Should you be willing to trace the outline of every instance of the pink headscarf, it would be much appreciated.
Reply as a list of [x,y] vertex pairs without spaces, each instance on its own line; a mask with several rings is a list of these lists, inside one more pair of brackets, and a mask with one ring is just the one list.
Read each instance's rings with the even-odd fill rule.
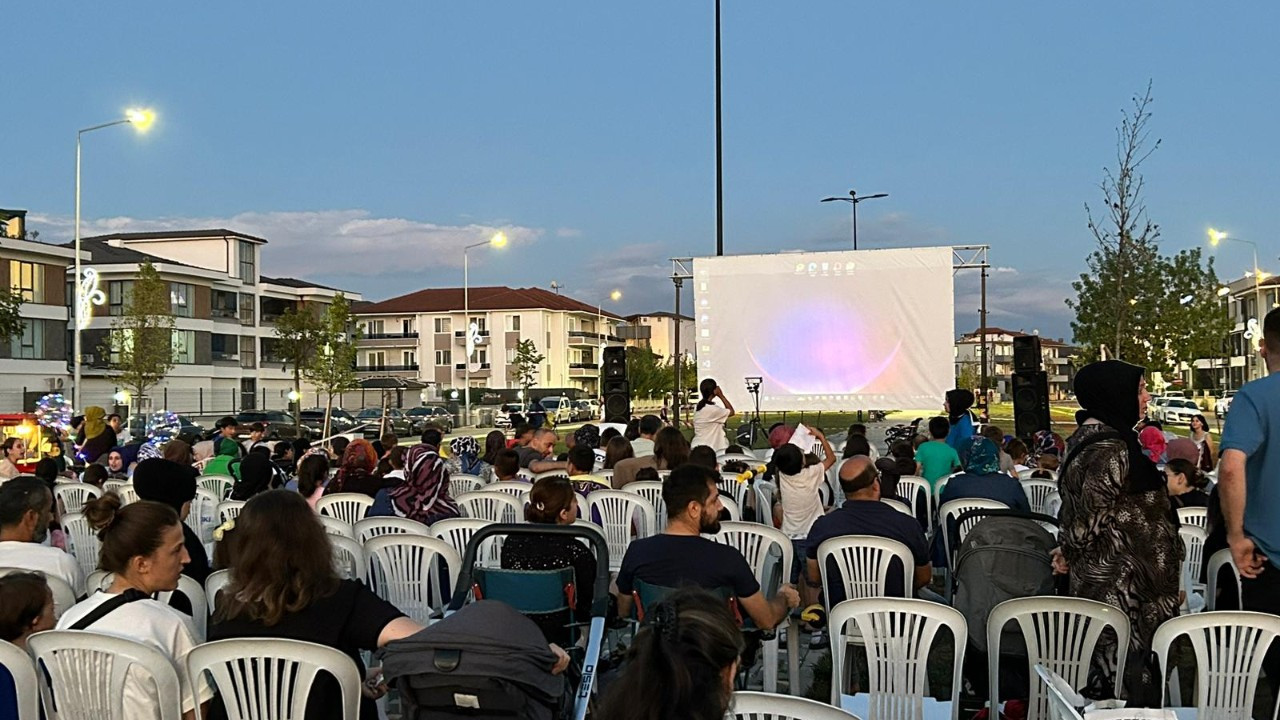
[[1162,430],[1153,426],[1147,426],[1139,434],[1139,442],[1145,454],[1155,463],[1164,463],[1167,446],[1167,441]]
[[775,450],[785,444],[789,442],[795,431],[794,428],[787,425],[780,425],[771,431],[768,438],[770,447]]

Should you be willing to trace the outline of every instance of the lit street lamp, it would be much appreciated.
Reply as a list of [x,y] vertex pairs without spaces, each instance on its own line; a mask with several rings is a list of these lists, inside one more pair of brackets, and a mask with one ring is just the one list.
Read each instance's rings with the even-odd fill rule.
[[488,240],[464,246],[464,333],[465,343],[464,374],[464,399],[465,415],[462,425],[467,426],[470,422],[470,364],[478,333],[478,326],[474,335],[471,327],[469,313],[469,250],[484,246],[490,246],[496,248],[504,247],[507,243],[507,237],[503,232],[499,231]]
[[849,203],[851,208],[851,230],[853,249],[857,251],[857,205],[861,202],[867,200],[888,197],[888,193],[878,193],[870,195],[858,196],[855,190],[849,190],[849,197],[826,197],[819,202],[824,202],[841,201]]
[[83,276],[81,256],[81,156],[82,136],[87,133],[121,124],[131,124],[139,132],[146,132],[155,121],[155,113],[148,109],[128,109],[124,118],[82,129],[77,132],[76,150],[74,230],[75,276],[74,291],[75,289],[73,348],[73,379],[72,406],[81,412],[82,350],[82,330],[87,321],[86,294],[93,292],[92,288],[87,287]]
[[[1257,322],[1261,323],[1262,310],[1261,291],[1260,283],[1270,275],[1259,268],[1257,255],[1258,249],[1256,242],[1231,236],[1226,232],[1217,230],[1210,227],[1208,231],[1210,245],[1215,248],[1223,241],[1242,243],[1250,245],[1253,250],[1253,269],[1251,274],[1254,280],[1255,313],[1258,317]],[[1255,357],[1249,361],[1255,368],[1259,367],[1261,359],[1256,357],[1256,346],[1253,353],[1248,354]],[[1248,327],[1248,319],[1241,312],[1241,319]],[[1254,338],[1257,344],[1261,344],[1261,337]]]

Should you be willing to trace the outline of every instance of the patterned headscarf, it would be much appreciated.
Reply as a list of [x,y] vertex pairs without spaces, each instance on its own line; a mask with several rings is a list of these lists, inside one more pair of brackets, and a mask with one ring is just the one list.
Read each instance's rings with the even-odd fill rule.
[[1000,469],[999,450],[991,440],[981,436],[976,436],[970,439],[969,443],[965,448],[961,458],[964,466],[965,472],[976,475],[986,475],[999,473]]
[[408,449],[405,455],[405,482],[388,490],[388,495],[392,501],[397,515],[427,524],[446,517],[458,517],[458,505],[449,497],[448,476],[444,463],[434,449],[425,445],[417,445]]
[[147,459],[160,458],[163,456],[161,447],[164,443],[156,439],[152,439],[142,445],[139,449],[137,455],[137,459],[139,463]]
[[1055,454],[1061,457],[1065,454],[1065,442],[1061,436],[1049,430],[1042,430],[1036,432],[1034,436],[1034,454],[1038,456],[1046,453]]
[[599,430],[595,425],[587,424],[578,429],[574,434],[574,437],[576,445],[585,446],[594,450],[600,447],[600,434]]
[[479,455],[480,449],[478,443],[473,436],[463,435],[452,440],[449,447],[452,454],[460,459],[465,456],[469,462]]

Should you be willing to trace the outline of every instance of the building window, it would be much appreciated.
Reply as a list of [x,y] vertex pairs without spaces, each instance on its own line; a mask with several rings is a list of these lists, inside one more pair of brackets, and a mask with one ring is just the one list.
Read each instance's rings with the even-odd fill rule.
[[237,293],[217,290],[212,290],[211,295],[211,317],[216,318],[237,318],[237,306],[238,300]]
[[448,366],[452,363],[451,356],[451,350],[437,350],[435,353],[435,362],[436,366]]
[[488,363],[487,350],[482,348],[476,350],[476,354],[477,358],[476,362],[483,365]]
[[192,285],[181,283],[169,283],[171,306],[171,311],[177,317],[193,317],[193,303],[194,289]]
[[407,368],[411,368],[416,365],[416,351],[402,351],[402,365]]
[[374,351],[367,354],[367,369],[372,370],[385,370],[386,365],[385,352],[383,351]]
[[21,319],[22,328],[20,333],[13,336],[10,341],[11,345],[11,357],[15,359],[43,359],[44,351],[44,321],[36,319]]
[[239,356],[241,367],[245,369],[252,369],[257,367],[256,358],[256,348],[257,338],[249,336],[239,336]]
[[468,327],[472,324],[476,325],[477,329],[482,332],[486,330],[486,316],[473,316],[470,320]]
[[380,335],[384,334],[384,320],[370,320],[365,323],[364,332],[365,336],[368,337],[375,335]]
[[191,330],[175,330],[172,337],[173,351],[173,356],[175,364],[195,364],[195,332]]
[[521,317],[518,315],[507,315],[506,330],[509,332],[519,332],[521,328],[521,323],[520,325]]
[[516,362],[517,354],[517,349],[513,347],[506,349],[506,364],[513,364]]
[[246,283],[253,284],[257,282],[257,277],[255,263],[255,248],[253,244],[247,241],[240,241],[239,246],[239,263],[240,279]]
[[447,317],[439,317],[434,319],[434,332],[439,333],[447,333],[451,332],[451,318]]
[[221,334],[211,334],[211,355],[213,361],[233,361],[237,359],[237,336]]
[[411,318],[406,318],[401,320],[402,328],[402,333],[406,335],[411,335],[414,331],[414,320]]
[[121,281],[110,281],[108,284],[108,311],[111,316],[122,316],[131,299],[133,284],[133,280],[123,280]]
[[10,282],[10,288],[13,293],[20,294],[25,302],[38,303],[44,303],[44,279],[43,266],[36,263],[24,262],[16,260],[10,260],[9,264]]
[[241,325],[248,326],[253,326],[255,323],[255,303],[253,294],[241,293],[239,296],[239,303],[240,311],[239,313]]

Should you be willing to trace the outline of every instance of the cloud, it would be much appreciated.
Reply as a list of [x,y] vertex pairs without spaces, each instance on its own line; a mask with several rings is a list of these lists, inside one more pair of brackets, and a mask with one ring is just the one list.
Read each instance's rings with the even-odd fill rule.
[[566,227],[556,228],[555,235],[559,238],[574,238],[581,237],[583,233],[580,229]]
[[[858,249],[892,248],[951,244],[947,228],[920,223],[907,213],[888,212],[869,219],[860,218],[858,224]],[[842,219],[834,218],[828,222],[818,237],[807,243],[810,250],[843,250],[852,248],[849,215],[845,214]]]
[[[1075,276],[1047,270],[1020,271],[1014,268],[998,268],[988,276],[987,288],[988,325],[1028,332],[1038,330],[1046,337],[1062,337],[1069,340],[1072,312],[1064,301],[1075,294],[1070,284]],[[957,335],[971,332],[978,326],[981,303],[980,275],[977,271],[965,270],[955,275],[955,310]]]
[[[113,233],[223,228],[267,239],[268,243],[263,249],[264,263],[273,273],[295,276],[368,276],[462,266],[462,247],[485,240],[501,230],[513,245],[528,243],[544,235],[544,230],[507,223],[446,225],[394,217],[377,217],[362,209],[291,212],[243,213],[228,217],[164,217],[152,219],[117,217],[82,220],[82,235],[88,236]],[[31,214],[29,223],[54,242],[73,238],[72,220],[63,216]]]

